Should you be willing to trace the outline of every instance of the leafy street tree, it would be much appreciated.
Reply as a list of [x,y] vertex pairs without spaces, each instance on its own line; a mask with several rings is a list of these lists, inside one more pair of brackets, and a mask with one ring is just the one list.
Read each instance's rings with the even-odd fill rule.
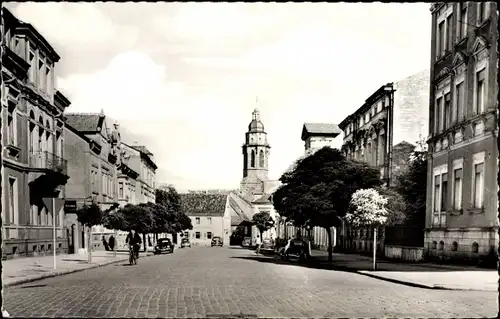
[[280,178],[282,184],[273,195],[273,205],[280,215],[294,221],[295,225],[303,225],[309,221],[312,226],[324,227],[327,231],[329,247],[329,261],[332,261],[332,247],[333,241],[331,227],[340,227],[342,218],[348,210],[352,194],[359,189],[376,187],[381,185],[380,174],[378,170],[369,166],[365,163],[348,160],[339,150],[328,147],[324,147],[301,158],[286,172]]
[[121,229],[124,231],[129,231],[132,229],[141,234],[143,234],[143,238],[144,248],[146,251],[146,241],[145,234],[150,233],[154,228],[154,221],[153,214],[151,208],[148,204],[141,203],[137,205],[128,204],[120,210],[124,220],[125,229]]
[[397,177],[397,184],[396,191],[401,194],[406,204],[405,210],[406,220],[405,224],[409,226],[414,226],[424,228],[425,226],[426,200],[427,170],[427,151],[415,151],[412,155],[408,167],[402,174]]
[[402,195],[398,193],[395,189],[386,187],[383,185],[374,189],[380,194],[386,198],[387,198],[387,203],[385,207],[388,212],[388,219],[385,225],[401,225],[405,224],[407,219],[406,210],[407,205]]
[[162,223],[156,234],[164,232],[174,235],[187,229],[192,229],[193,227],[190,219],[184,212],[182,206],[182,201],[181,197],[173,186],[164,186],[156,190],[156,204],[159,210],[156,211],[157,217],[157,223]]
[[386,224],[389,218],[389,213],[386,207],[388,200],[385,196],[379,194],[378,190],[372,189],[360,189],[353,194],[350,203],[349,210],[345,217],[348,223],[355,227],[359,227],[363,226],[372,227],[374,232],[373,239],[374,239],[373,246],[373,271],[376,267],[377,233],[377,227],[381,226]]
[[87,236],[88,258],[88,263],[91,263],[92,258],[91,254],[92,250],[91,235],[91,227],[102,224],[103,217],[103,213],[99,206],[95,203],[91,203],[90,205],[85,205],[80,209],[76,210],[77,217],[79,222],[84,225],[87,229]]
[[253,222],[258,229],[260,233],[260,237],[262,241],[262,236],[263,232],[267,231],[273,227],[275,223],[273,219],[268,212],[259,212],[254,215],[252,219]]

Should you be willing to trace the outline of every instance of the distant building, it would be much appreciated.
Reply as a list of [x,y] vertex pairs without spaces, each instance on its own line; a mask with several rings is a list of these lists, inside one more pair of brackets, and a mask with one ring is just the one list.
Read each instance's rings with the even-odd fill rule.
[[[394,154],[395,145],[403,142],[415,145],[427,135],[427,121],[428,99],[429,75],[428,71],[422,71],[396,83],[389,83],[380,87],[376,92],[371,95],[359,109],[341,122],[339,126],[344,132],[343,152],[349,158],[364,161],[378,168],[381,174],[381,178],[391,186],[395,185],[396,180],[393,176],[393,159],[401,156]],[[403,150],[409,150],[406,148],[397,148]]]
[[[322,148],[326,146],[333,148],[335,148],[335,138],[342,132],[338,125],[330,123],[304,123],[302,130],[301,138],[305,143],[305,151]],[[328,233],[326,229],[318,226],[312,228],[311,234],[313,245],[321,249],[327,249],[328,245]],[[295,237],[298,230],[305,239],[308,235],[306,230],[304,227],[298,228],[291,225],[286,226],[282,223],[279,223],[279,229],[278,233],[284,238],[291,237]],[[336,230],[334,226],[331,230],[335,242],[336,235]]]
[[302,131],[301,138],[305,143],[305,149],[307,150],[313,148],[321,148],[325,146],[329,146],[334,148],[334,139],[342,132],[338,126],[339,125],[328,123],[304,123]]
[[231,231],[231,216],[229,210],[226,209],[227,201],[227,194],[194,193],[190,193],[180,194],[182,202],[182,210],[191,220],[194,229],[184,231],[181,237],[189,238],[191,243],[203,246],[209,246],[213,237],[221,237],[225,245],[229,245],[229,239]]
[[450,3],[440,2],[432,5],[431,75],[429,119],[430,133],[427,141],[430,155],[427,188],[427,202],[425,252],[428,258],[445,259],[472,259],[489,258],[496,263],[496,252],[498,245],[498,199],[497,195],[498,151],[497,145],[498,127],[497,99],[498,95],[498,55],[497,51],[498,31],[498,10],[496,2],[460,2]]
[[[240,190],[228,194],[228,204],[227,208],[230,212],[231,218],[231,227],[233,231],[237,228],[242,228],[244,234],[252,238],[253,243],[260,234],[256,227],[252,225],[252,219],[255,214],[259,212],[268,212],[275,222],[278,218],[271,201],[273,192],[279,187],[279,181],[270,180],[268,176],[268,164],[270,153],[270,148],[264,126],[260,118],[260,113],[258,109],[255,109],[252,114],[252,120],[245,135],[245,142],[242,147],[243,153],[243,178],[240,184]],[[263,234],[264,238],[268,237],[272,237],[276,238],[276,228],[273,228]]]
[[138,182],[135,188],[136,192],[135,197],[136,204],[140,203],[155,202],[156,178],[156,174],[157,166],[154,161],[154,156],[145,146],[131,145],[121,142],[122,158],[122,163],[126,164],[131,169],[140,174],[139,175]]
[[1,62],[2,81],[1,85],[2,147],[2,258],[51,254],[53,250],[53,226],[55,220],[56,230],[56,248],[59,253],[68,251],[63,209],[56,213],[55,219],[52,211],[47,210],[43,202],[43,198],[63,198],[66,184],[69,178],[63,145],[65,123],[62,114],[70,104],[69,100],[55,88],[55,67],[60,59],[59,55],[41,34],[31,24],[18,20],[7,8],[2,8],[2,51]]

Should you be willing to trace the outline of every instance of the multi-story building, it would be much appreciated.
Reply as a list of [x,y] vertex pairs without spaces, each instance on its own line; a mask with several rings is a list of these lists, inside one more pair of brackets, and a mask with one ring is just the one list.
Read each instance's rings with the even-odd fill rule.
[[380,169],[381,178],[393,187],[396,181],[394,174],[395,165],[394,159],[401,156],[393,153],[397,148],[410,152],[407,147],[396,147],[399,143],[408,144],[415,144],[427,135],[427,128],[428,116],[426,111],[428,107],[428,100],[429,76],[428,71],[422,71],[398,82],[384,85],[371,95],[359,109],[341,122],[339,126],[344,132],[344,139],[342,149],[347,158],[364,161]]
[[[407,167],[408,161],[417,144],[427,133],[427,120],[429,77],[428,71],[422,71],[395,83],[389,83],[380,87],[377,91],[370,96],[361,107],[341,122],[339,126],[344,131],[343,152],[348,158],[365,162],[379,169],[381,178],[388,187],[396,186],[397,180],[396,176]],[[346,225],[337,234],[342,248],[357,251],[373,251],[372,231],[363,229],[352,229]],[[378,243],[379,251],[384,252],[384,233],[382,230]],[[423,234],[421,241],[415,240],[420,246],[423,241]]]
[[313,149],[317,149],[321,148],[325,146],[329,146],[335,149],[335,138],[342,132],[338,126],[338,125],[330,123],[304,123],[302,131],[301,138],[305,143],[305,150]]
[[122,157],[122,162],[140,175],[137,179],[138,182],[135,188],[136,193],[135,198],[136,203],[140,203],[155,202],[156,178],[156,174],[157,166],[154,161],[154,156],[145,146],[133,145],[129,145],[121,141]]
[[428,171],[425,252],[429,258],[456,259],[476,259],[489,256],[494,256],[498,240],[497,208],[498,204],[497,193],[498,151],[497,147],[498,121],[496,114],[498,87],[497,81],[498,63],[497,43],[498,39],[498,21],[497,6],[495,2],[464,2],[448,3],[440,2],[432,5],[431,76],[429,118],[430,134],[428,140],[429,158]]
[[[120,140],[120,136],[115,134],[120,146],[120,165],[118,171],[118,195],[120,206],[124,206],[128,204],[136,205],[142,203],[146,203],[150,202],[155,203],[156,197],[156,174],[157,166],[154,161],[154,156],[145,146],[133,145],[127,144]],[[117,249],[122,250],[127,249],[126,240],[127,233],[122,231],[116,232],[116,243]],[[152,249],[153,241],[150,239],[155,237],[147,234],[147,240],[144,244]]]
[[[66,249],[66,234],[63,230],[64,214],[61,209],[54,217],[52,211],[48,211],[43,202],[43,198],[62,198],[64,194],[64,186],[69,178],[62,145],[64,125],[62,114],[70,103],[64,95],[55,89],[55,68],[60,58],[58,54],[46,40],[31,24],[18,20],[9,10],[2,8],[2,95],[1,99],[2,133],[2,199],[2,233],[3,257],[15,257],[19,255],[36,255],[51,252],[55,248],[60,252]],[[52,247],[54,222],[56,229],[56,243],[57,247]]]
[[[117,165],[119,165],[119,152],[106,125],[105,115],[101,111],[101,114],[87,113],[65,113],[66,122],[64,146],[68,161],[68,172],[71,177],[66,187],[66,197],[67,207],[79,208],[93,201],[99,205],[103,211],[118,205],[117,186]],[[70,244],[75,249],[86,248],[85,229],[78,223],[76,213],[68,208],[66,212],[71,237]],[[109,235],[107,231],[99,225],[92,229],[94,246],[100,247],[102,235]]]
[[231,216],[230,211],[226,209],[228,196],[227,194],[208,193],[202,192],[192,192],[185,194],[180,194],[183,212],[190,218],[193,226],[193,230],[187,230],[182,234],[184,238],[189,238],[192,244],[197,244],[203,246],[209,246],[212,238],[217,236],[222,238],[225,245],[229,245],[229,241],[231,224]]

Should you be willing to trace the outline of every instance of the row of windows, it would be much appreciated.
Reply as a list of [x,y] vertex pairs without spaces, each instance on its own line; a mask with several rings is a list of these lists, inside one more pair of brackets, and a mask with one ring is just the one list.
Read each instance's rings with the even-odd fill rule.
[[[466,82],[465,77],[454,81],[454,89],[452,93],[449,87],[443,88],[444,95],[437,91],[435,105],[435,109],[434,132],[438,133],[448,129],[455,123],[463,121],[466,116],[466,109],[465,109],[467,98]],[[472,111],[474,115],[483,113],[486,108],[486,99],[487,95],[486,82],[486,65],[474,73],[474,88],[473,92],[474,98]],[[452,94],[453,93],[454,99],[452,99]]]
[[[201,217],[195,217],[195,222],[197,225],[201,224]],[[212,224],[212,217],[206,217],[206,219],[208,224]]]
[[[191,235],[192,238],[198,239],[202,239],[202,233],[200,232],[192,232]],[[212,239],[213,234],[211,233],[213,232],[204,232],[203,235],[203,239]],[[184,235],[185,238],[189,238],[189,232],[185,232]]]
[[352,122],[348,124],[344,132],[345,136],[346,136],[350,134],[356,129],[361,127],[367,123],[376,115],[382,111],[388,103],[387,99],[389,98],[387,96],[384,100],[380,101],[377,102],[377,104],[372,106],[369,111],[362,115],[360,115],[356,122],[357,123]]
[[[470,2],[463,2],[461,3],[457,3],[456,12],[454,12],[453,7],[451,7],[437,18],[436,53],[436,59],[440,58],[447,52],[451,51],[454,44],[462,39],[467,35],[468,27],[471,22],[474,23],[474,19],[469,19],[468,7],[473,4]],[[475,2],[477,15],[475,21],[477,25],[481,24],[488,18],[490,3],[486,2],[480,2],[476,3]]]
[[[97,194],[100,192],[99,185],[101,188],[101,193],[109,197],[113,197],[114,187],[113,178],[108,169],[102,168],[101,175],[101,182],[99,179],[99,169],[93,165],[90,172],[91,184],[91,188],[92,192]],[[100,182],[100,186],[99,183]]]
[[[49,96],[53,95],[54,90],[54,86],[53,63],[47,58],[34,46],[28,41],[26,41],[28,55],[27,62],[29,63],[30,67],[28,75],[28,80],[33,84],[41,91],[48,94]],[[17,54],[26,61],[25,53],[22,50],[20,39],[15,36],[11,37],[10,30],[6,32],[5,37],[6,42],[11,50]]]
[[[446,210],[450,208],[454,210],[459,210],[463,209],[463,159],[458,159],[453,162],[453,170],[451,173],[451,194],[452,198],[448,198],[448,189],[449,185],[448,178],[448,170],[446,166],[435,169],[433,180],[433,226],[439,226],[444,227],[446,222]],[[472,209],[482,209],[484,202],[484,179],[485,173],[484,152],[474,154],[472,163],[471,196],[470,201]]]
[[[439,244],[439,249],[436,241],[433,241],[431,247],[432,250],[437,250],[443,251],[445,245],[443,241],[440,241]],[[479,251],[479,245],[477,242],[473,242],[475,243],[472,243],[471,248],[472,253],[478,253]],[[455,241],[454,241],[451,246],[451,251],[458,251],[458,243]]]

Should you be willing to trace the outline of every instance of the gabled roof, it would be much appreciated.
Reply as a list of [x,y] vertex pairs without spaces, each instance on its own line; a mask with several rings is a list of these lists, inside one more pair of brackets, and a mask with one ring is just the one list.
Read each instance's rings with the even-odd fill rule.
[[100,132],[105,118],[104,114],[92,113],[65,113],[66,120],[66,124],[72,127],[78,131],[84,133],[96,133]]
[[224,216],[225,209],[226,205],[227,196],[223,194],[209,194],[191,193],[185,194],[179,194],[181,198],[181,203],[183,211],[187,216]]
[[302,135],[301,137],[304,142],[309,136],[324,136],[335,137],[339,135],[342,131],[340,129],[337,124],[329,123],[304,123],[302,131]]
[[271,198],[272,195],[270,194],[265,194],[263,195],[256,200],[252,202],[254,203],[257,204],[270,204],[271,202],[270,198]]

